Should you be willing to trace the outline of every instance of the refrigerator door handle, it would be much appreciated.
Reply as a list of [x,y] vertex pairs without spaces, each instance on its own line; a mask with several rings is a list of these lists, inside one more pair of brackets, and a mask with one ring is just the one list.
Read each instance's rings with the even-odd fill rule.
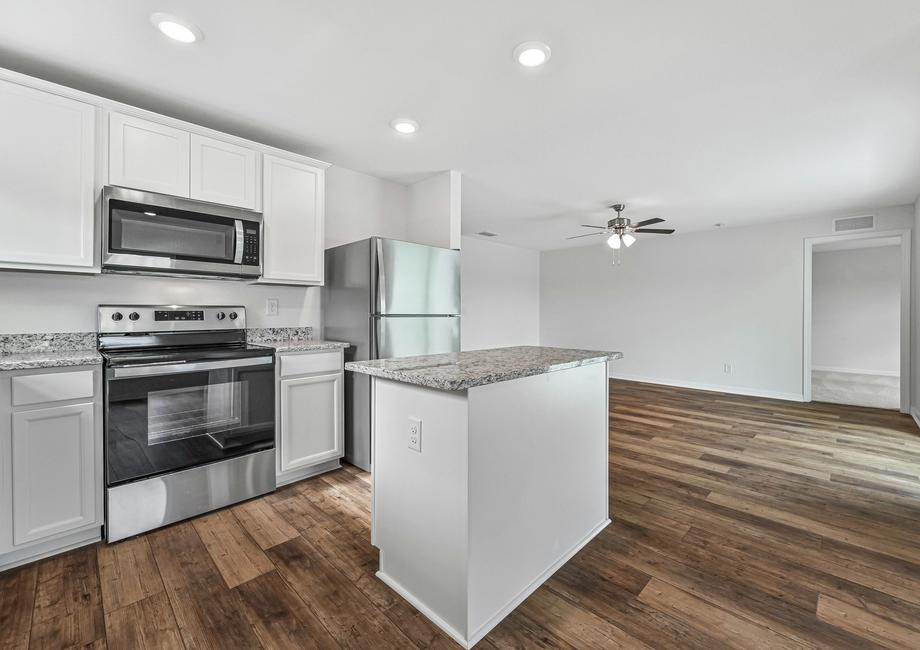
[[376,275],[375,302],[374,309],[376,313],[386,314],[386,279],[384,259],[384,252],[383,241],[379,238],[375,238],[374,242],[376,247]]

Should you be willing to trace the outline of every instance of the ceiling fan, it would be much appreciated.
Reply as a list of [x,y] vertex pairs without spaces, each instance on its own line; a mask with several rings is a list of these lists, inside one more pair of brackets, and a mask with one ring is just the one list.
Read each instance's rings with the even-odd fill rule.
[[609,220],[606,226],[599,226],[582,224],[582,227],[599,229],[599,232],[589,233],[566,238],[573,239],[589,236],[608,235],[607,243],[614,251],[614,264],[620,264],[620,252],[622,248],[631,246],[637,240],[632,233],[669,234],[673,234],[675,229],[651,228],[645,227],[666,221],[660,218],[650,218],[632,225],[631,220],[620,215],[626,208],[625,204],[615,204],[610,206],[615,211],[617,216]]

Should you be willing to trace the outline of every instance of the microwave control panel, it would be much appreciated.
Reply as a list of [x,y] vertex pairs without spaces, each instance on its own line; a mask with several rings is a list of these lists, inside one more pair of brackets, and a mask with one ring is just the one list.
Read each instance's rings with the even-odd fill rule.
[[259,233],[257,229],[246,228],[244,232],[244,244],[242,260],[242,265],[259,265]]

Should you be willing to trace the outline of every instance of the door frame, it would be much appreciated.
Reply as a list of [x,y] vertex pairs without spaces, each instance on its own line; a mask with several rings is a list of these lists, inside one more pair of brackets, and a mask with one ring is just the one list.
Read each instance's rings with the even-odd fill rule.
[[803,402],[812,402],[812,273],[814,249],[816,245],[849,240],[896,238],[900,240],[900,255],[901,259],[900,284],[900,412],[910,413],[911,302],[911,229],[895,229],[804,238],[804,263],[803,346]]

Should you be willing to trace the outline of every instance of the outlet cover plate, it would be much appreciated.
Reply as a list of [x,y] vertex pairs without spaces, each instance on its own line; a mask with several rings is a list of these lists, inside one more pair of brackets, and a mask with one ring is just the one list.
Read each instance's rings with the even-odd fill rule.
[[412,450],[421,453],[421,445],[422,423],[421,419],[417,418],[411,417],[408,420],[408,447]]

